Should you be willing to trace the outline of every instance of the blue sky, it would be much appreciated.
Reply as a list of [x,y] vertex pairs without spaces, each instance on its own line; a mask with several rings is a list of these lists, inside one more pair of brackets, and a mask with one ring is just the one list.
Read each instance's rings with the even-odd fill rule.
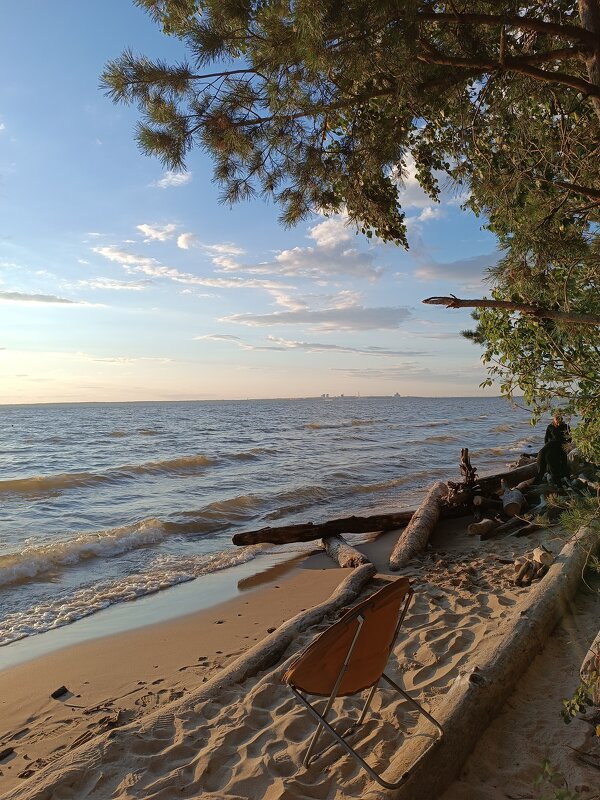
[[448,188],[439,205],[429,201],[410,174],[401,195],[409,222],[410,251],[368,240],[346,226],[343,216],[327,219],[319,216],[289,231],[278,225],[278,207],[255,200],[230,209],[218,204],[210,160],[199,151],[191,155],[185,175],[173,175],[138,151],[133,138],[136,111],[112,104],[98,87],[104,64],[128,47],[154,57],[183,58],[180,42],[166,38],[142,11],[126,0],[35,0],[4,7],[0,52],[0,403],[284,397],[329,394],[476,395],[485,376],[477,348],[458,335],[471,322],[468,312],[424,306],[420,300],[431,295],[479,296],[483,269],[496,261],[494,236],[481,229],[482,221],[460,209],[460,198]]

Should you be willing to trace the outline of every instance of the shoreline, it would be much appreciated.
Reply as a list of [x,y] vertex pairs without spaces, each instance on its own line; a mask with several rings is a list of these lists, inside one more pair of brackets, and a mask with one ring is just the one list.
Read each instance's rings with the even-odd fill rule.
[[[120,635],[161,624],[167,624],[180,618],[203,612],[241,596],[301,568],[302,562],[312,557],[309,550],[305,553],[277,552],[260,553],[255,559],[195,578],[131,601],[123,601],[67,624],[38,634],[30,635],[0,647],[0,676],[4,670],[35,659],[42,658],[57,651],[86,642]],[[259,563],[263,568],[257,570]]]
[[[349,572],[335,566],[325,554],[317,553],[272,563],[264,572],[243,576],[244,588],[235,595],[207,607],[132,629],[105,634],[74,643],[68,643],[39,655],[34,654],[0,670],[0,751],[14,747],[14,754],[0,762],[0,794],[22,786],[30,770],[36,770],[68,751],[91,734],[101,732],[107,712],[116,711],[120,725],[140,718],[158,707],[179,699],[215,675],[238,656],[261,640],[283,622],[310,607],[327,599]],[[63,685],[69,690],[59,698],[53,700],[49,695]]]
[[[151,625],[71,646],[0,672],[0,750],[12,747],[15,752],[0,762],[0,792],[16,800],[47,800],[55,795],[68,799],[112,797],[122,800],[148,800],[182,795],[189,798],[264,797],[268,800],[302,800],[308,796],[332,800],[363,797],[371,784],[351,760],[335,750],[307,772],[300,768],[301,756],[313,725],[277,677],[282,665],[222,690],[217,697],[202,702],[202,686],[292,616],[325,600],[351,571],[338,568],[321,552],[298,562],[275,564],[255,576],[248,576],[237,596],[210,608]],[[491,540],[482,544],[467,535],[465,520],[447,520],[439,526],[423,559],[392,575],[387,568],[388,557],[399,531],[388,532],[358,547],[372,560],[380,575],[366,592],[376,591],[378,581],[406,573],[417,592],[407,618],[406,632],[391,661],[406,688],[434,712],[438,696],[443,696],[462,672],[484,657],[528,596],[529,587],[513,587],[511,557],[519,550],[530,550],[538,539]],[[539,697],[534,719],[513,729],[509,702],[498,734],[491,724],[483,761],[473,755],[447,797],[505,800],[505,786],[531,786],[538,769],[540,747],[532,748],[517,730],[534,728],[542,743],[583,742],[585,724],[576,720],[568,729],[559,718],[560,707]],[[365,746],[382,757],[381,769],[398,748],[398,717],[405,726],[410,721],[403,710],[378,695],[373,709],[383,720],[366,726]],[[562,663],[557,669],[542,656],[541,673],[559,696],[569,697],[578,682]],[[597,621],[598,597],[591,601],[578,632],[581,642]],[[284,655],[285,662],[329,622],[304,633]],[[89,789],[90,752],[97,753],[94,771],[99,767],[101,785]],[[484,796],[477,793],[497,769],[500,777]],[[494,754],[508,735],[513,750],[504,749],[494,769]],[[577,784],[590,784],[583,767],[575,769]],[[507,752],[519,752],[518,764],[509,769]],[[69,691],[56,700],[49,694],[64,684]],[[114,751],[113,734],[118,737],[118,760],[105,754]],[[526,674],[516,687],[536,685]],[[43,775],[50,789],[37,790]],[[556,549],[552,534],[544,540]],[[343,702],[354,709],[354,699]]]

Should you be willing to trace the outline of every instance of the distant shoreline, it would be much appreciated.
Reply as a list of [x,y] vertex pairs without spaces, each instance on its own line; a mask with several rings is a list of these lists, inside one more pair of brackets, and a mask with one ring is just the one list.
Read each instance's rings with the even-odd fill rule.
[[[168,400],[164,399],[150,400],[124,400],[106,401],[102,400],[94,401],[56,401],[21,403],[12,403],[0,401],[0,408],[46,407],[67,406],[96,406],[139,405],[216,403],[274,402],[319,401],[325,399],[320,395],[318,396],[256,398],[229,398]],[[389,395],[341,395],[329,396],[329,400],[387,400],[391,399],[404,400],[448,400],[457,399],[494,400],[503,399],[502,395],[399,395],[391,394]],[[516,396],[521,400],[523,396]]]

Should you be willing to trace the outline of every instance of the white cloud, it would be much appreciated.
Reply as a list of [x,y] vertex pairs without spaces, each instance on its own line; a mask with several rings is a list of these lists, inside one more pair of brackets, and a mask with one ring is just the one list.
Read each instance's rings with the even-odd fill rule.
[[78,257],[77,262],[78,263],[82,265],[89,265],[89,261],[86,260]]
[[350,224],[347,214],[343,213],[328,218],[309,229],[309,235],[316,243],[318,247],[334,247],[345,241],[352,239],[355,235],[350,228]]
[[222,319],[222,321],[256,327],[280,325],[307,325],[322,331],[347,331],[397,329],[404,322],[411,318],[413,314],[405,307],[390,307],[368,308],[360,306],[353,306],[348,308],[332,308],[320,310],[303,310],[276,312],[269,314],[237,314]]
[[241,342],[242,340],[238,336],[226,334],[208,334],[204,335],[200,335],[192,338],[195,340],[224,341],[230,341]]
[[383,269],[373,265],[373,257],[370,253],[362,252],[354,248],[346,248],[342,245],[332,247],[295,247],[291,249],[281,251],[276,257],[274,263],[262,265],[254,271],[267,272],[274,272],[281,275],[297,277],[326,279],[332,276],[348,276],[366,278],[373,280],[378,279],[383,273]]
[[157,241],[167,241],[173,237],[177,228],[177,225],[170,223],[162,226],[158,225],[141,224],[136,226],[139,231],[144,234],[145,237],[144,242]]
[[291,311],[299,311],[308,308],[308,305],[306,301],[300,298],[295,297],[287,291],[274,288],[268,290],[275,301],[277,305]]
[[433,371],[427,367],[423,367],[419,362],[407,361],[402,363],[386,367],[342,368],[333,368],[332,371],[342,373],[348,377],[353,378],[393,381],[399,382],[408,379],[416,379],[437,381],[441,378],[443,379],[456,381],[456,375],[442,373],[437,370]]
[[305,302],[292,296],[289,292],[295,288],[284,283],[266,279],[234,277],[206,277],[180,271],[174,268],[164,266],[161,262],[154,258],[133,253],[115,246],[93,248],[94,252],[113,262],[121,264],[126,271],[144,274],[151,277],[168,279],[181,284],[210,287],[220,289],[257,289],[265,291],[273,297],[276,303],[289,310],[299,310],[307,308]]
[[341,290],[333,299],[333,306],[338,309],[354,307],[358,305],[361,297],[360,293],[352,290]]
[[82,303],[71,300],[53,295],[23,293],[19,292],[0,292],[0,301],[13,302],[22,302],[48,304],[78,305]]
[[93,252],[97,253],[110,261],[118,263],[125,267],[132,267],[136,268],[143,267],[150,269],[154,267],[160,268],[160,262],[153,258],[145,256],[137,255],[121,249],[115,246],[105,246],[101,247],[92,248]]
[[119,291],[123,290],[134,291],[138,291],[146,289],[149,285],[149,281],[141,282],[130,282],[107,278],[97,278],[95,279],[78,281],[78,285],[95,290],[112,290]]
[[401,172],[396,168],[392,171],[391,178],[398,185],[399,202],[402,208],[424,208],[432,205],[432,199],[424,192],[419,183],[416,176],[416,165],[412,156],[407,153],[405,166]]
[[0,121],[0,132],[1,132],[7,129],[4,123]]
[[287,351],[294,350],[312,353],[325,352],[333,352],[345,354],[373,356],[378,357],[422,356],[427,354],[421,351],[405,351],[388,349],[375,346],[355,347],[327,343],[298,341],[268,336],[266,340],[270,343],[266,345],[254,345],[243,341],[240,337],[223,334],[212,334],[195,337],[196,339],[223,342],[232,342],[244,350],[257,351]]
[[209,245],[205,244],[201,245],[205,250],[212,253],[226,255],[242,255],[245,251],[240,247],[232,243],[226,242],[222,243],[218,243]]
[[178,236],[177,241],[177,246],[181,249],[187,250],[192,247],[196,246],[198,240],[195,234],[191,233],[183,233]]
[[443,210],[438,206],[426,206],[421,212],[417,218],[418,222],[423,222],[435,219],[440,219],[443,215]]
[[151,184],[152,187],[163,189],[181,186],[190,182],[192,178],[192,172],[177,172],[169,170],[164,173],[162,178]]
[[229,256],[223,255],[219,255],[212,258],[212,262],[218,269],[218,271],[227,272],[236,272],[244,269],[242,265],[234,259]]

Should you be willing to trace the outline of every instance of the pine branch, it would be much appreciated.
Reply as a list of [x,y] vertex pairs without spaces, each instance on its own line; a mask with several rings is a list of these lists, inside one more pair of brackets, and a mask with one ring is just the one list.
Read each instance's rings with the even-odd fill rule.
[[457,24],[477,24],[487,26],[500,26],[504,25],[558,37],[570,41],[578,41],[593,49],[597,48],[597,39],[592,32],[578,26],[559,24],[517,15],[494,15],[488,14],[433,12],[423,11],[416,14],[417,21],[440,22],[447,22]]
[[600,315],[574,313],[542,308],[537,305],[507,301],[482,299],[460,299],[453,296],[432,297],[422,300],[424,304],[443,305],[449,308],[493,308],[510,311],[516,311],[534,317],[554,320],[579,325],[600,326]]
[[506,71],[522,74],[540,81],[568,86],[587,96],[600,97],[600,86],[595,85],[584,79],[569,75],[565,73],[539,69],[526,63],[519,57],[505,57],[503,62],[477,57],[465,57],[449,56],[437,51],[426,39],[421,39],[420,42],[425,52],[416,54],[417,59],[424,62],[438,65],[481,70],[490,73],[498,71]]

